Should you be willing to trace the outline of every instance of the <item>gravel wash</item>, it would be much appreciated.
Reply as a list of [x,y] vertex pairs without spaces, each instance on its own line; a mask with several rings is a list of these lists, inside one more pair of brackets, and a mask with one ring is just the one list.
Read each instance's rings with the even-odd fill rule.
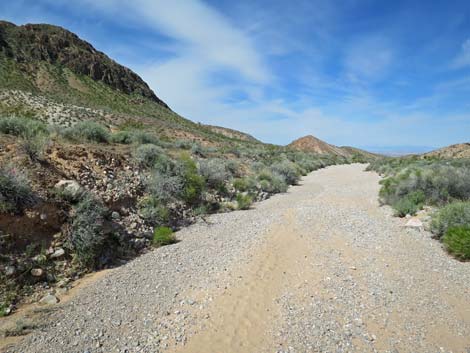
[[364,164],[329,167],[312,173],[286,193],[256,204],[252,210],[213,215],[176,233],[179,243],[155,250],[105,274],[81,289],[71,300],[53,307],[43,314],[42,324],[22,340],[7,348],[5,352],[58,352],[63,353],[136,352],[240,353],[281,352],[470,352],[470,262],[462,263],[447,255],[438,241],[432,239],[428,232],[405,228],[405,220],[393,217],[389,207],[379,207],[377,199],[379,187],[377,174],[364,171]]

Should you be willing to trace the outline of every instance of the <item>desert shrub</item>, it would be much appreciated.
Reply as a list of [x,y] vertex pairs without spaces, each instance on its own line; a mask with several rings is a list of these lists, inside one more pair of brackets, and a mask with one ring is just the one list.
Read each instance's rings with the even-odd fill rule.
[[141,166],[149,168],[154,166],[159,162],[165,163],[166,158],[167,159],[163,149],[161,147],[151,144],[142,144],[136,148],[133,154],[134,159],[138,162]]
[[465,260],[470,260],[470,226],[461,226],[457,227],[452,227],[448,229],[442,239],[445,245],[447,250],[456,257]]
[[174,147],[181,149],[183,149],[187,150],[191,149],[192,145],[192,143],[190,141],[186,140],[176,140],[174,143]]
[[176,242],[176,239],[171,228],[162,226],[161,227],[157,227],[154,231],[153,239],[152,240],[152,244],[155,246],[163,246],[172,244]]
[[132,142],[138,144],[151,144],[158,145],[160,142],[158,138],[154,135],[140,130],[134,130],[136,131],[132,131]]
[[123,131],[118,131],[114,133],[110,136],[110,142],[114,143],[123,144],[129,144],[133,143],[133,133],[130,131],[125,130]]
[[415,191],[401,198],[392,205],[395,210],[397,216],[402,217],[406,216],[407,214],[414,215],[418,210],[422,209],[425,198],[425,194],[421,191]]
[[218,188],[231,178],[231,174],[227,169],[225,161],[221,159],[213,158],[214,159],[200,160],[199,163],[199,174],[203,176],[206,180],[208,185],[213,188]]
[[146,184],[146,191],[161,203],[166,204],[180,198],[182,194],[184,186],[184,181],[182,177],[178,175],[171,175],[170,173],[166,173],[158,171],[153,171],[147,179]]
[[44,135],[48,134],[47,125],[37,120],[27,118],[17,117],[9,117],[5,118],[0,118],[0,132],[6,134],[12,135],[25,138],[30,138],[39,135]]
[[42,135],[36,135],[36,136],[29,138],[24,139],[20,142],[20,146],[24,153],[28,156],[31,161],[39,161],[44,159],[44,155],[49,141],[46,136]]
[[103,143],[108,143],[110,140],[110,134],[106,127],[96,122],[90,121],[82,121],[73,126],[66,129],[62,132],[64,137],[70,140],[75,141],[81,141]]
[[272,176],[270,183],[271,188],[270,188],[269,192],[272,193],[283,193],[287,191],[288,190],[288,186],[283,176],[277,173],[273,173]]
[[240,192],[255,191],[257,188],[257,183],[256,179],[250,176],[246,176],[248,177],[238,178],[234,179],[232,183],[234,188],[236,190]]
[[267,180],[261,180],[259,184],[262,191],[266,192],[270,192],[271,188],[271,185],[269,181]]
[[206,152],[204,148],[200,144],[196,143],[194,143],[191,148],[191,153],[196,156],[203,157],[203,158],[206,157]]
[[237,193],[236,199],[238,207],[238,209],[242,210],[246,210],[249,209],[253,202],[253,198],[249,195],[247,194],[243,194],[239,193],[238,195]]
[[453,227],[470,226],[470,201],[465,202],[461,202],[457,201],[449,204],[443,207],[436,212],[432,216],[431,227],[431,231],[439,237],[442,237],[447,231],[449,229]]
[[284,177],[286,183],[292,185],[293,185],[297,184],[300,178],[299,177],[299,173],[294,163],[290,161],[286,160],[283,160],[283,161],[275,163],[271,166],[271,170],[279,174]]
[[169,220],[169,211],[162,203],[160,199],[154,196],[147,196],[140,201],[139,206],[139,212],[142,217],[146,220],[152,224],[166,224]]
[[198,202],[200,198],[201,194],[205,187],[205,181],[203,177],[198,174],[197,166],[195,162],[191,159],[189,155],[183,154],[177,161],[174,170],[175,175],[180,177],[183,181],[183,187],[182,191],[181,196],[183,200],[190,204],[194,204]]
[[24,173],[17,168],[5,166],[0,168],[0,212],[21,212],[24,208],[32,205],[34,201],[33,193],[28,179]]
[[69,237],[69,242],[75,254],[79,264],[83,267],[92,268],[96,267],[97,260],[103,251],[107,240],[103,231],[104,219],[107,209],[103,206],[99,200],[88,194],[87,193],[77,205],[71,226]]

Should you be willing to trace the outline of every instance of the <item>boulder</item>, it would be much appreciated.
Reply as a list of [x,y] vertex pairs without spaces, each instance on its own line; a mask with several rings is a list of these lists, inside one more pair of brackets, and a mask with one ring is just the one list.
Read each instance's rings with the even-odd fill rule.
[[65,250],[62,248],[58,248],[49,256],[53,259],[62,257],[65,253]]
[[40,299],[39,303],[41,304],[50,305],[56,304],[60,301],[58,299],[55,295],[49,294],[47,294],[47,295]]
[[13,276],[16,272],[16,268],[13,266],[5,266],[4,271],[6,276]]
[[31,268],[31,272],[30,270],[32,276],[37,277],[42,277],[44,274],[44,270],[40,268],[33,268],[32,270]]
[[419,229],[423,227],[423,223],[422,222],[419,218],[413,217],[409,219],[405,225],[406,227],[413,228],[417,228]]

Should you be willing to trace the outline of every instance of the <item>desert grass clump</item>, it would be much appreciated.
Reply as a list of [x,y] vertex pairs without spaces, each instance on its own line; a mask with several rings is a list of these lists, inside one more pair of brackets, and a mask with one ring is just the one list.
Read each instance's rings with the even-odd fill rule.
[[239,193],[236,197],[237,205],[238,209],[242,210],[246,210],[250,208],[253,203],[253,199],[251,195]]
[[108,143],[111,139],[111,135],[106,127],[96,122],[92,121],[82,121],[73,126],[66,129],[62,132],[63,136],[68,139],[73,141],[82,142]]
[[470,226],[470,201],[464,202],[458,201],[449,204],[443,207],[436,212],[432,215],[431,226],[431,230],[437,237],[441,237],[451,228],[464,226],[462,227]]
[[172,244],[177,242],[176,238],[173,233],[173,230],[168,227],[163,226],[155,228],[152,240],[152,244],[155,246],[163,246]]
[[458,258],[462,260],[470,260],[470,226],[460,226],[458,227],[453,227],[448,229],[442,239],[448,252]]
[[90,194],[85,194],[75,208],[75,212],[71,226],[69,237],[69,242],[78,262],[80,266],[87,268],[95,268],[98,262],[99,257],[104,250],[107,240],[104,231],[105,216],[107,212],[106,207],[97,199]]
[[17,168],[9,166],[0,167],[0,212],[10,212],[19,213],[26,207],[31,206],[34,202],[34,197],[29,180],[23,172]]

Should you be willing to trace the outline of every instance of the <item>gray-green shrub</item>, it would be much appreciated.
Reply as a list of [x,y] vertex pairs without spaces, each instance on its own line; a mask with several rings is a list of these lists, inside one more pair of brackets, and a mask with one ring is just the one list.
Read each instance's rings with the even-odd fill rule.
[[163,149],[160,147],[153,144],[142,144],[136,148],[133,154],[134,159],[138,162],[141,166],[149,168],[155,166],[159,162],[166,163],[167,158]]
[[208,186],[213,188],[217,188],[221,186],[226,182],[230,180],[231,174],[228,169],[224,160],[216,158],[210,159],[200,160],[198,167],[199,174],[203,176],[206,180]]
[[431,226],[431,230],[436,236],[441,237],[446,233],[449,228],[463,226],[470,226],[470,201],[462,202],[458,201],[449,204],[436,211],[432,216]]
[[39,121],[28,118],[16,117],[7,117],[3,118],[0,118],[0,132],[6,134],[26,138],[30,138],[36,136],[40,134],[47,135],[48,133],[47,125]]
[[75,141],[82,142],[86,142],[109,143],[111,135],[106,127],[96,122],[92,121],[82,121],[73,126],[63,130],[62,133],[64,137],[70,140]]
[[104,249],[105,244],[107,240],[103,231],[104,221],[107,210],[103,204],[97,199],[89,194],[86,194],[76,206],[74,215],[69,235],[69,242],[79,264],[84,267],[88,268],[92,268],[96,267],[97,261]]
[[21,212],[26,207],[31,206],[34,202],[34,196],[28,179],[22,171],[17,168],[9,166],[0,167],[0,212]]

